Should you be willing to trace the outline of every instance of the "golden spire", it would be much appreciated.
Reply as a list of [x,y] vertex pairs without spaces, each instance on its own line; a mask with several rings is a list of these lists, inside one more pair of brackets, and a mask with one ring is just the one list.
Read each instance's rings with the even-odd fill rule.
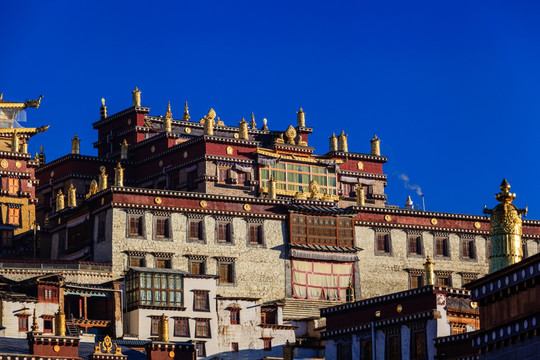
[[121,144],[120,143],[121,147],[121,159],[127,159],[128,157],[128,152],[129,144],[128,144],[126,139],[125,138]]
[[330,152],[334,152],[338,151],[338,141],[337,137],[336,137],[334,132],[333,132],[331,137],[328,139],[330,139],[330,143],[329,150]]
[[248,125],[244,118],[243,117],[239,123],[239,138],[242,139],[249,139],[248,129]]
[[44,152],[44,147],[42,146],[40,146],[40,152],[38,156],[38,161],[40,165],[44,165],[45,163],[46,158]]
[[31,328],[32,332],[35,333],[39,332],[39,326],[37,322],[36,308],[34,306],[33,315],[33,324]]
[[425,278],[425,285],[435,285],[435,278],[434,267],[435,263],[431,260],[429,256],[428,255],[425,264],[424,262]]
[[165,342],[169,342],[169,329],[168,318],[165,314],[161,314],[163,315],[159,318],[159,327],[158,325],[159,331],[159,341]]
[[136,86],[132,93],[132,106],[136,107],[140,107],[141,105],[141,92]]
[[119,187],[123,187],[124,171],[124,170],[121,166],[120,162],[118,162],[117,166],[115,169],[115,186]]
[[102,120],[107,118],[107,108],[105,104],[105,99],[103,98],[101,99],[102,105],[100,109],[100,119]]
[[379,156],[381,155],[380,148],[380,138],[379,140],[375,134],[374,137],[371,141],[370,139],[371,145],[371,154],[374,155]]
[[183,120],[188,121],[190,120],[189,110],[188,106],[188,102],[186,100],[185,104],[183,116]]
[[305,127],[305,113],[304,113],[302,108],[300,107],[298,112],[297,113],[297,126],[300,127]]
[[77,206],[76,193],[76,189],[73,184],[72,182],[68,190],[68,207],[75,207]]
[[519,209],[511,203],[515,199],[516,194],[510,193],[510,185],[506,179],[503,179],[500,188],[502,192],[495,195],[496,199],[500,202],[494,209],[488,209],[484,206],[484,213],[490,214],[490,236],[491,234],[489,265],[491,273],[521,261],[523,257],[522,240],[522,222],[521,215],[527,213],[527,208],[523,209]]
[[102,191],[107,189],[107,183],[108,175],[106,174],[105,169],[103,166],[100,171],[99,180],[99,187],[98,191]]
[[167,132],[171,132],[172,130],[172,115],[170,101],[169,101],[167,106],[167,110],[166,112],[164,121],[163,126],[163,131]]
[[252,111],[251,116],[251,120],[250,125],[251,129],[256,129],[256,125],[254,113]]
[[64,201],[65,197],[61,189],[59,189],[57,193],[56,200],[56,212],[58,212],[64,209]]
[[58,312],[55,315],[55,335],[61,337],[65,336],[65,315],[62,309],[60,308]]
[[273,177],[273,175],[271,175],[268,184],[268,197],[271,199],[276,199],[276,183]]
[[267,120],[266,118],[263,118],[263,128],[262,126],[261,130],[266,131],[268,131]]
[[339,136],[339,151],[346,152],[348,152],[348,148],[347,135],[346,136],[343,130]]
[[13,133],[12,138],[12,152],[19,152],[19,138],[17,132],[17,130],[16,129]]
[[208,113],[203,119],[204,123],[204,135],[214,135],[214,120],[216,116],[216,115],[215,111],[211,108]]
[[80,154],[80,140],[75,132],[74,138],[72,140],[72,151],[71,149],[72,154]]
[[363,184],[358,184],[357,191],[357,205],[361,207],[365,206],[365,191],[362,185]]
[[285,136],[287,137],[287,144],[290,144],[295,145],[295,139],[297,135],[297,133],[295,129],[292,125],[289,125],[289,126],[285,132]]

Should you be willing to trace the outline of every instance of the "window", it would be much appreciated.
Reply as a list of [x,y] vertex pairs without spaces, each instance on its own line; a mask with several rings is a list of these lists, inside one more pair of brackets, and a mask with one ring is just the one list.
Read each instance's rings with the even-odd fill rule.
[[390,253],[390,234],[386,233],[377,233],[376,236],[376,252],[379,253]]
[[144,267],[144,257],[140,256],[129,256],[129,266],[132,267]]
[[160,271],[153,268],[152,272],[146,272],[132,268],[126,274],[126,295],[128,312],[141,306],[145,306],[170,307],[181,308],[183,304],[183,278],[181,274],[173,273],[169,273],[165,270]]
[[158,336],[159,334],[159,317],[152,317],[151,320],[151,336]]
[[19,191],[19,179],[15,178],[8,178],[8,193],[11,195],[17,195]]
[[353,219],[346,217],[336,217],[314,216],[295,214],[290,214],[290,226],[291,242],[296,244],[325,245],[350,247],[354,246],[354,230]]
[[435,256],[442,257],[448,257],[449,255],[448,238],[446,237],[437,237],[435,240]]
[[371,339],[366,339],[361,342],[361,354],[360,359],[363,360],[372,360],[372,343]]
[[343,192],[343,196],[346,197],[353,197],[354,195],[353,191],[354,189],[352,185],[348,183],[343,182],[342,184]]
[[271,344],[272,338],[263,338],[263,347],[264,351],[271,351],[272,349],[272,342]]
[[54,317],[51,315],[44,315],[42,316],[43,320],[43,324],[44,328],[43,332],[46,333],[52,333],[53,331],[53,321]]
[[129,227],[128,232],[129,236],[142,236],[143,234],[142,226],[143,224],[143,217],[141,216],[130,216],[129,219]]
[[426,334],[424,330],[418,331],[412,333],[411,355],[411,359],[423,359],[427,358],[426,341]]
[[234,263],[230,262],[223,262],[225,263],[220,262],[219,265],[219,283],[220,285],[225,284],[234,284]]
[[304,299],[345,301],[347,297],[347,290],[350,283],[354,284],[353,269],[353,263],[330,263],[318,261],[291,259],[291,281],[293,297]]
[[414,289],[419,288],[423,286],[423,276],[419,274],[410,274],[410,289]]
[[205,346],[205,342],[202,342],[198,341],[200,342],[195,342],[196,354],[197,357],[205,357],[206,355]]
[[262,224],[249,224],[248,236],[249,240],[249,244],[256,245],[264,244],[263,243],[262,228]]
[[18,320],[19,332],[27,332],[28,330],[28,323],[29,315],[16,315],[18,316]]
[[2,238],[2,246],[5,247],[12,247],[13,245],[13,231],[11,230],[2,230],[1,234]]
[[158,238],[168,238],[169,236],[169,220],[166,218],[156,218],[155,221],[155,237]]
[[188,190],[192,190],[196,189],[197,185],[197,170],[194,170],[187,173],[187,188]]
[[446,275],[437,275],[437,285],[451,287],[451,277]]
[[210,319],[196,319],[195,337],[199,337],[208,338],[210,337]]
[[106,223],[106,219],[105,214],[100,214],[97,218],[98,225],[97,226],[97,242],[101,242],[105,241]]
[[246,173],[242,172],[238,172],[237,175],[237,184],[243,186],[245,184],[246,180]]
[[156,268],[167,269],[171,269],[171,259],[169,258],[157,258],[156,261]]
[[194,302],[193,309],[196,311],[208,311],[210,310],[209,305],[209,292],[207,291],[195,290],[193,291],[194,295]]
[[230,324],[233,325],[239,325],[240,323],[240,309],[236,308],[232,308],[231,310],[230,308]]
[[203,239],[203,220],[201,219],[190,219],[189,222],[189,240],[192,241],[202,241]]
[[231,351],[234,352],[239,352],[239,344],[236,342],[232,342],[231,346],[232,345]]
[[411,255],[422,255],[422,237],[419,235],[409,235],[408,240],[408,254]]
[[227,168],[219,168],[218,173],[218,182],[222,183],[226,183],[229,177],[228,172],[229,174],[229,169]]
[[45,300],[52,300],[52,290],[50,289],[44,289],[44,296]]
[[14,225],[19,226],[20,224],[20,208],[9,207],[8,218],[8,222],[10,225]]
[[174,321],[174,336],[181,337],[188,337],[190,336],[189,327],[189,322],[188,318],[175,318]]
[[475,251],[475,244],[473,239],[461,239],[462,258],[467,259],[474,259],[476,258]]
[[336,359],[339,360],[352,360],[351,346],[351,342],[338,342],[336,348],[337,353],[336,354]]
[[391,336],[387,336],[386,347],[386,351],[388,356],[384,358],[390,360],[400,360],[401,358],[401,348],[400,339],[399,335],[389,335]]
[[217,225],[217,241],[220,243],[230,243],[231,241],[231,223],[229,222],[218,222]]
[[320,187],[320,193],[326,193],[330,195],[336,195],[337,191],[337,186],[335,168],[317,165],[287,163],[282,160],[274,165],[270,165],[260,169],[260,174],[261,186],[266,193],[268,186],[268,182],[271,175],[276,183],[276,189],[278,193],[295,195],[293,194],[297,192],[306,191],[311,181],[315,180]]
[[191,260],[190,261],[190,272],[191,274],[200,275],[204,275],[206,272],[205,260],[197,260],[193,259]]

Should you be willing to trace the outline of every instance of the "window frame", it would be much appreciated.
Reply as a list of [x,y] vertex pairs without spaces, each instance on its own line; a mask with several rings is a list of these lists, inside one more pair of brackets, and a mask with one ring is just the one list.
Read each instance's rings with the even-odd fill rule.
[[193,311],[197,311],[210,312],[210,306],[209,291],[207,290],[192,290],[193,294]]
[[[401,337],[398,329],[398,332],[393,334],[388,334],[386,335],[385,344],[385,359],[392,360],[401,360]],[[397,352],[396,354],[392,354],[393,349],[394,345],[397,345]],[[397,344],[392,344],[392,340],[395,340],[393,339],[397,340]]]
[[[206,318],[196,318],[195,321],[195,337],[198,338],[211,338],[211,336],[210,319]],[[199,326],[206,323],[205,327],[207,330],[207,334],[201,334],[200,332],[203,328]]]
[[[449,259],[451,258],[450,254],[450,240],[449,236],[434,236],[434,258],[443,259]],[[439,253],[439,248],[441,249],[441,253]],[[439,241],[441,245],[439,247]]]
[[465,261],[477,261],[477,258],[476,243],[474,238],[462,237],[460,239],[460,251],[461,259]]
[[[196,218],[188,218],[187,225],[187,241],[190,242],[194,242],[205,243],[205,234],[204,230],[205,226],[204,223],[204,219]],[[197,237],[192,236],[192,226],[197,223]]]
[[18,227],[21,226],[21,208],[19,207],[12,206],[8,205],[8,224],[11,225]]
[[[389,231],[376,231],[375,234],[375,255],[384,256],[391,256],[392,254],[392,247],[391,232]],[[380,237],[385,237],[383,238]]]
[[[156,257],[155,260],[155,267],[158,269],[172,269],[172,258],[170,257]],[[162,267],[158,265],[161,263],[162,263],[166,265],[165,267]]]
[[[218,285],[225,286],[235,286],[236,284],[235,267],[235,261],[226,260],[218,260],[217,268],[218,270]],[[222,266],[226,266],[228,270],[227,271],[227,278],[228,280],[226,282],[222,281],[222,277],[221,270]]]
[[196,341],[195,344],[196,353],[196,357],[206,357],[206,354],[205,341]]
[[[216,233],[216,243],[221,244],[227,244],[231,245],[234,244],[233,237],[233,228],[232,221],[218,220],[216,223],[215,231]],[[222,227],[226,227],[223,230]],[[224,240],[222,237],[224,234]]]
[[106,224],[107,220],[106,213],[101,213],[97,215],[96,214],[95,220],[97,225],[96,226],[96,242],[99,243],[104,242],[106,239],[107,228]]
[[160,317],[158,316],[151,316],[150,336],[159,336],[159,323]]
[[[427,334],[425,329],[411,329],[411,343],[410,341],[411,348],[410,352],[411,358],[411,360],[418,360],[427,359],[428,355],[427,348]],[[416,335],[418,335],[419,334],[423,334],[423,345],[422,350],[423,352],[419,354],[417,352],[418,348]]]
[[240,313],[241,309],[237,308],[231,308],[230,307],[229,312],[230,325],[240,325]]
[[[170,217],[164,216],[154,216],[153,226],[154,228],[154,239],[157,240],[170,240],[171,238],[171,233],[170,228],[171,224]],[[158,228],[159,230],[162,226],[163,230],[163,234],[161,234],[161,230],[158,234]],[[163,221],[163,225],[159,225],[162,223]]]
[[17,196],[20,190],[20,179],[18,178],[8,177],[7,179],[8,191],[8,195]]
[[[195,275],[206,275],[206,262],[205,260],[197,259],[189,259],[189,273]],[[198,264],[199,268],[199,272],[194,272],[193,270],[193,266],[196,264]]]
[[[174,317],[174,331],[173,333],[175,337],[190,337],[190,333],[189,318],[185,317]],[[186,332],[181,332],[182,329],[186,330]]]
[[274,338],[268,337],[264,337],[262,338],[263,344],[263,350],[266,351],[271,351],[272,349],[272,339]]
[[[407,255],[411,257],[423,257],[424,251],[423,242],[423,238],[421,234],[407,234]],[[414,250],[416,251],[411,252],[411,247],[413,240],[414,242]]]
[[29,319],[30,315],[26,314],[17,314],[18,322],[18,331],[21,332],[28,332],[29,330]]
[[[144,238],[144,215],[132,214],[128,214],[127,221],[127,237],[132,238]],[[138,220],[137,222],[138,224],[136,230],[138,231],[131,231],[133,230],[132,223],[133,220]]]
[[236,353],[234,352],[239,352],[239,343],[237,342],[232,342],[231,345],[231,352]]
[[[424,275],[419,273],[415,273],[417,272],[413,273],[409,273],[409,289],[415,289],[420,288],[424,286]],[[413,278],[418,279],[416,280],[418,285],[417,287],[413,287]]]
[[[265,245],[264,238],[264,224],[261,222],[248,222],[247,227],[247,244],[251,246],[263,246]],[[256,228],[257,230],[256,237],[256,241],[252,241],[252,235],[254,235],[251,230]]]

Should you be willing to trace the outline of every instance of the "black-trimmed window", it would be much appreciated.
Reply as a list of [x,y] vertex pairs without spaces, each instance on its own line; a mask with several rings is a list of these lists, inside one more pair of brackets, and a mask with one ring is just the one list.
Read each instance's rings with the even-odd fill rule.
[[189,227],[189,241],[202,241],[204,240],[203,235],[203,228],[204,224],[203,219],[189,219],[188,225]]
[[461,241],[461,254],[463,259],[476,259],[476,254],[475,243],[474,239],[462,238]]
[[336,345],[336,359],[339,360],[352,360],[352,354],[351,343],[352,342],[349,341],[345,342],[338,342]]
[[376,252],[380,254],[385,254],[383,253],[389,254],[391,251],[391,241],[390,234],[385,232],[377,232],[376,235]]
[[205,260],[197,259],[190,259],[189,264],[190,262],[190,274],[201,275],[207,274],[206,273],[206,265]]
[[217,237],[217,242],[220,243],[231,243],[232,241],[232,223],[230,222],[218,221],[216,225]]
[[159,334],[159,324],[160,318],[156,316],[152,316],[154,317],[151,317],[151,336],[158,336]]
[[193,290],[194,301],[193,302],[193,310],[196,311],[210,311],[209,302],[209,291],[205,290]]
[[263,227],[261,223],[250,223],[248,226],[248,234],[249,244],[254,245],[262,245],[263,243]]
[[408,238],[408,254],[411,255],[422,255],[422,239],[421,235],[409,235]]
[[398,334],[394,334],[392,335],[387,335],[386,338],[386,354],[385,359],[392,360],[400,360],[401,358],[401,346],[400,335]]
[[1,231],[2,243],[2,247],[7,248],[9,248],[13,246],[13,234],[14,234],[13,230],[3,230]]
[[170,237],[169,230],[169,218],[161,217],[156,217],[155,220],[155,237],[158,238],[168,238]]
[[440,257],[449,257],[449,238],[447,237],[436,237],[435,240],[435,256]]
[[156,258],[156,268],[165,269],[171,269],[172,267],[172,263],[171,258]]
[[236,342],[232,342],[231,345],[231,351],[234,352],[239,352],[239,344]]
[[8,210],[8,224],[18,226],[20,225],[20,211],[21,209],[17,207],[9,207]]
[[195,341],[196,356],[199,357],[204,357],[206,356],[205,343],[204,341],[197,341],[196,343]]
[[361,349],[360,360],[372,360],[372,341],[370,337],[369,339],[365,339],[361,341],[360,347]]
[[263,342],[263,347],[264,351],[271,351],[272,349],[272,338],[268,337],[264,337],[266,338],[262,338]]
[[195,337],[204,338],[209,338],[211,337],[210,326],[210,319],[195,319]]
[[437,275],[436,277],[437,285],[442,286],[452,287],[451,277],[450,275]]
[[143,235],[143,216],[130,215],[129,218],[128,231],[128,235],[134,237]]
[[189,325],[189,318],[185,318],[181,317],[183,318],[174,318],[174,336],[179,337],[188,337],[190,336]]
[[224,261],[219,261],[218,263],[219,275],[219,284],[221,285],[225,284],[226,285],[231,285],[235,283],[234,278],[235,280],[234,269],[234,262]]
[[410,289],[414,289],[419,288],[423,286],[423,275],[419,274],[411,274],[409,275],[410,281]]
[[126,293],[128,312],[141,306],[158,307],[166,307],[181,308],[183,305],[183,275],[175,273],[170,273],[165,270],[162,273],[155,270],[148,272],[137,270],[131,267],[126,276]]
[[131,255],[129,257],[129,266],[132,267],[144,267],[145,265],[145,261],[143,256],[139,256]]
[[240,309],[238,308],[231,308],[230,310],[229,308],[230,314],[230,325],[239,325],[240,323]]
[[411,337],[411,359],[416,360],[427,359],[426,333],[426,330],[418,330],[412,332]]
[[28,331],[28,327],[29,315],[23,314],[21,315],[17,315],[18,319],[18,331],[21,332],[26,332]]
[[42,316],[43,320],[43,327],[44,325],[43,332],[46,333],[53,333],[53,326],[54,316],[52,315],[44,315]]

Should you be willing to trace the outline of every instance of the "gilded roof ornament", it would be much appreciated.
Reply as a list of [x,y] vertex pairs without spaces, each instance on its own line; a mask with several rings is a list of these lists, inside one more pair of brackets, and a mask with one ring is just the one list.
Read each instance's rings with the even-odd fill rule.
[[100,119],[102,119],[102,120],[107,118],[107,108],[105,104],[105,99],[103,98],[101,99],[102,105],[100,109]]
[[244,118],[243,117],[239,123],[239,138],[244,139],[249,139],[248,125]]
[[73,139],[72,137],[72,154],[80,154],[80,140],[75,132],[74,137]]
[[163,131],[167,132],[171,132],[172,130],[172,115],[170,101],[169,101],[167,106],[167,110],[165,115],[165,119],[163,125]]
[[188,103],[186,100],[185,104],[183,116],[183,120],[188,121],[190,120],[189,108],[188,107]]
[[315,199],[319,197],[320,187],[317,181],[316,180],[312,180],[309,184],[309,189],[310,197],[313,199]]
[[341,151],[344,152],[348,152],[348,146],[347,135],[345,135],[344,131],[342,131],[338,139],[339,143],[338,147],[340,152]]
[[39,108],[43,95],[40,95],[38,99],[36,100],[32,100],[28,99],[23,102],[18,102],[4,101],[3,98],[3,93],[1,93],[0,100],[0,109],[19,109],[23,110],[27,108],[33,108],[31,107]]
[[262,126],[261,130],[266,131],[268,131],[267,120],[266,118],[263,118],[263,128]]
[[287,138],[287,143],[290,144],[295,145],[295,139],[297,135],[295,128],[291,125],[290,124],[285,133],[285,135]]
[[297,126],[300,127],[305,127],[305,113],[304,113],[302,108],[300,107],[298,112],[297,113]]
[[132,93],[132,105],[135,107],[140,107],[141,105],[141,92],[136,86]]
[[284,133],[282,133],[275,139],[275,143],[284,143]]
[[329,149],[330,152],[334,152],[338,151],[338,141],[337,136],[336,138],[334,131],[329,139],[330,140]]
[[380,146],[380,139],[376,136],[378,135],[374,135],[374,137],[371,141],[370,139],[371,145],[371,154],[374,155],[379,156],[381,155]]
[[254,112],[251,113],[251,118],[250,125],[251,129],[256,129],[256,124],[255,119]]

